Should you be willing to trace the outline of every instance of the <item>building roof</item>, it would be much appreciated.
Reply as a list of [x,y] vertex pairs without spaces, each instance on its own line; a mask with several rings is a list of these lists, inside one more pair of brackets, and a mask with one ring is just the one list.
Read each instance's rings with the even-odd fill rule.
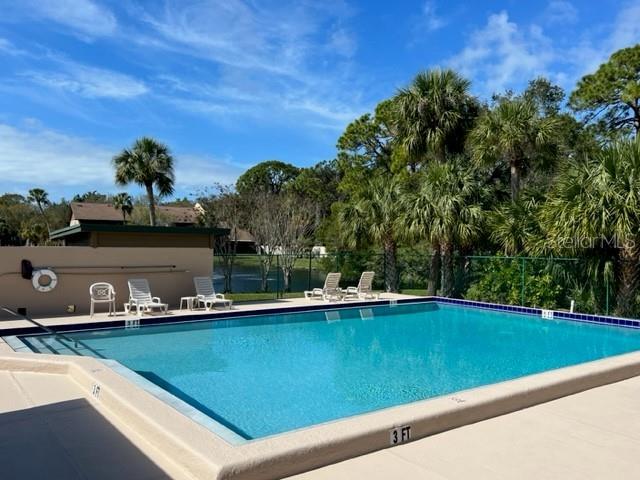
[[[76,220],[80,222],[123,222],[122,213],[111,204],[105,203],[71,202],[72,220]],[[164,206],[156,206],[156,211],[159,216],[163,216],[168,219],[171,223],[178,224],[196,224],[198,220],[197,214],[194,208],[188,207]]]
[[73,225],[51,232],[50,237],[51,240],[63,239],[67,237],[83,233],[99,232],[118,233],[134,233],[157,234],[201,235],[205,234],[217,236],[227,235],[229,229],[196,227],[189,228],[139,225],[112,225],[84,223]]
[[122,213],[111,204],[80,202],[71,202],[70,205],[72,213],[72,219],[80,221],[123,221]]

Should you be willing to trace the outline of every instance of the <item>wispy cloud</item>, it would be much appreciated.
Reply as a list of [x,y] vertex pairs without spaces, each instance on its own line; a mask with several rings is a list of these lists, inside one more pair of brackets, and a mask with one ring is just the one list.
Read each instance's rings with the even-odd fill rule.
[[632,46],[640,42],[640,3],[636,1],[634,2],[629,2],[618,14],[616,18],[612,33],[608,39],[607,46],[610,50],[615,50],[626,47]]
[[432,32],[438,30],[448,24],[444,17],[440,16],[437,11],[436,2],[429,0],[424,2],[422,8],[421,19],[420,23],[428,32]]
[[114,13],[104,6],[90,0],[22,0],[4,9],[5,14],[15,15],[55,22],[65,27],[70,27],[69,33],[78,34],[85,38],[90,38],[115,34],[118,24]]
[[148,92],[148,87],[141,81],[127,75],[109,70],[84,65],[65,60],[57,62],[61,65],[61,70],[57,71],[47,70],[34,70],[23,72],[21,76],[40,85],[57,90],[61,90],[87,98],[98,98],[127,99],[140,96]]
[[19,187],[42,185],[76,186],[101,188],[112,185],[112,172],[109,164],[113,152],[88,140],[70,136],[42,127],[35,122],[31,122],[24,129],[5,124],[0,124],[0,156],[3,160],[0,164],[0,178],[4,188],[11,190],[10,186],[15,185]]
[[15,56],[23,55],[27,53],[26,51],[15,46],[13,43],[6,39],[0,37],[0,52],[8,55]]
[[553,46],[540,27],[533,25],[523,29],[509,19],[508,13],[504,11],[497,14],[490,15],[486,24],[483,28],[473,32],[467,45],[462,51],[449,60],[450,66],[474,80],[481,93],[486,95],[503,90],[515,84],[546,73],[548,67],[554,58]]
[[[3,160],[0,164],[0,191],[12,191],[23,192],[35,186],[44,186],[55,195],[59,195],[67,188],[113,192],[122,188],[114,185],[111,160],[117,149],[106,146],[91,139],[70,135],[46,128],[38,120],[28,119],[19,126],[0,123],[0,156]],[[228,157],[203,156],[174,152],[176,159],[176,190],[182,194],[190,193],[215,182],[233,183],[246,167],[236,163]],[[138,187],[132,186],[132,191]]]
[[574,24],[578,19],[578,10],[571,2],[564,0],[551,0],[544,11],[543,16],[547,24]]
[[[369,106],[357,105],[358,87],[351,74],[351,61],[358,48],[357,39],[343,22],[353,13],[340,2],[318,3],[285,2],[264,6],[255,3],[232,0],[226,2],[194,3],[166,3],[164,8],[136,9],[136,14],[149,26],[149,30],[136,37],[135,41],[150,47],[184,56],[194,57],[205,62],[197,75],[172,74],[171,90],[162,92],[163,99],[182,109],[219,120],[227,120],[226,116],[243,115],[272,122],[276,117],[280,122],[289,116],[294,124],[333,123],[336,130],[345,127],[345,112],[362,111]],[[310,118],[302,118],[301,112],[305,112]]]

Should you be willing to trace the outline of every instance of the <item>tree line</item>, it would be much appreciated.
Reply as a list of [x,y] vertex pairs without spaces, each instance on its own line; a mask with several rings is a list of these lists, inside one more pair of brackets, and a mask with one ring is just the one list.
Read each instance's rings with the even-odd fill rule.
[[[585,305],[601,302],[603,280],[613,287],[616,312],[624,316],[637,312],[640,277],[640,139],[640,44],[615,53],[594,72],[583,77],[567,98],[563,89],[544,78],[532,79],[523,91],[498,92],[485,102],[471,93],[471,83],[455,71],[440,68],[421,72],[406,86],[378,104],[373,111],[353,120],[338,138],[336,158],[304,169],[272,159],[248,169],[233,185],[217,185],[194,196],[202,208],[202,224],[228,227],[231,241],[221,242],[217,249],[223,263],[226,287],[230,288],[239,230],[249,230],[258,245],[264,290],[275,254],[288,283],[297,255],[317,243],[335,250],[372,250],[384,252],[385,290],[399,290],[398,252],[409,246],[428,252],[426,291],[449,296],[476,295],[488,301],[493,287],[485,278],[506,278],[513,273],[494,263],[480,282],[464,291],[456,280],[457,262],[471,255],[578,257],[588,265],[580,285],[574,284],[572,294]],[[116,184],[136,183],[145,189],[149,223],[156,224],[155,203],[174,192],[173,158],[165,145],[144,137],[114,158]],[[52,208],[32,195],[17,202],[29,206],[36,217]],[[539,291],[540,298],[555,294],[558,284],[541,275],[537,282],[549,291]],[[7,216],[0,196],[0,229]],[[553,275],[567,274],[568,268]]]
[[[419,73],[409,84],[348,125],[337,141],[337,158],[305,169],[275,161],[264,162],[246,171],[235,186],[206,197],[215,220],[251,230],[260,245],[276,245],[260,232],[265,225],[274,229],[283,207],[270,202],[286,200],[287,214],[299,209],[308,226],[299,232],[304,238],[297,243],[320,243],[337,250],[379,249],[385,253],[385,289],[398,291],[398,249],[419,245],[429,254],[427,293],[462,296],[455,279],[456,261],[472,254],[514,256],[575,257],[584,261],[582,284],[570,293],[584,305],[601,301],[604,280],[613,288],[616,313],[630,315],[637,311],[640,276],[640,145],[637,135],[640,128],[640,44],[617,52],[594,72],[583,77],[567,98],[563,89],[544,78],[532,79],[522,92],[507,91],[493,95],[489,101],[482,101],[470,93],[471,83],[453,70],[435,69]],[[540,292],[540,296],[557,294],[557,284],[541,274],[538,285],[548,285],[548,292]],[[231,217],[215,206],[232,200],[240,202]]]

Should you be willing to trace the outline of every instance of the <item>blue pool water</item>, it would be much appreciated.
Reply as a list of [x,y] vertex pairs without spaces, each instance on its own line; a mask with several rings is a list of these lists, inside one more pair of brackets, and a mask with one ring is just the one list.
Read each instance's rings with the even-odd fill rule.
[[[431,303],[246,317],[239,319],[143,327],[136,330],[117,329],[71,333],[66,335],[82,342],[80,353],[114,359],[172,393],[247,439],[252,439],[362,413],[640,349],[640,331],[629,329],[558,320],[544,320],[538,317]],[[59,341],[51,337],[21,337],[36,351],[70,353]]]

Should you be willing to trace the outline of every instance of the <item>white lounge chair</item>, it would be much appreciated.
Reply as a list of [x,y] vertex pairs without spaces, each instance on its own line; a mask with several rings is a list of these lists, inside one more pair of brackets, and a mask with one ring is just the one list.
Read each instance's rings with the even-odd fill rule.
[[91,285],[89,289],[90,295],[90,316],[93,317],[95,304],[100,304],[107,303],[109,310],[109,316],[116,313],[116,300],[114,287],[111,284],[103,282],[99,282]]
[[345,292],[344,299],[352,298],[363,299],[378,299],[379,295],[374,293],[372,290],[372,284],[375,272],[370,271],[366,271],[362,273],[362,274],[357,287],[347,287]]
[[337,273],[328,273],[325,279],[324,287],[320,288],[316,288],[304,292],[305,298],[309,300],[316,298],[320,298],[325,301],[333,299],[340,299],[342,294],[339,284],[341,276],[341,273]]
[[198,305],[203,304],[207,310],[213,309],[216,304],[222,304],[226,308],[231,309],[233,301],[230,299],[226,299],[223,294],[215,293],[212,280],[210,277],[194,277],[193,281],[195,286]]
[[127,281],[130,293],[129,302],[125,304],[125,312],[129,313],[135,306],[137,315],[141,316],[144,312],[148,312],[155,308],[162,310],[167,314],[168,308],[168,304],[162,303],[160,297],[152,297],[147,279],[131,279]]

